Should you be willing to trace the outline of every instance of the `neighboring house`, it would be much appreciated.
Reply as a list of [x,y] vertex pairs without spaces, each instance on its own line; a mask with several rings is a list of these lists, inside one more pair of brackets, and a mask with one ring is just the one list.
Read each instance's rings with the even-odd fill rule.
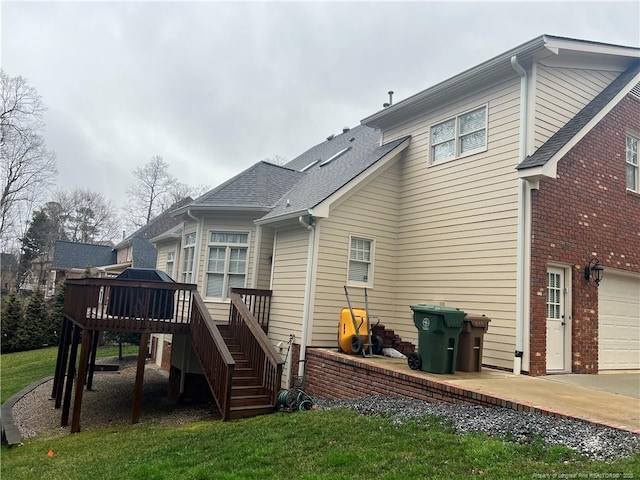
[[[543,35],[364,119],[362,125],[327,139],[282,167],[261,162],[173,213],[184,224],[157,238],[158,269],[171,269],[177,281],[196,283],[215,321],[225,322],[228,316],[228,291],[231,286],[272,289],[269,337],[285,356],[291,334],[303,360],[307,346],[336,345],[339,310],[346,305],[343,286],[348,285],[356,303],[362,303],[361,288],[368,287],[370,312],[408,341],[418,341],[410,306],[419,303],[443,304],[492,318],[485,340],[483,364],[536,375],[552,372],[594,373],[604,369],[640,369],[640,184],[637,146],[640,138],[640,49]],[[185,338],[172,354],[172,365],[198,372],[197,361],[187,361]],[[585,266],[595,267],[597,258],[606,271],[599,287],[585,278]]]
[[[58,284],[66,278],[78,278],[86,274],[88,267],[91,275],[101,277],[116,276],[129,267],[142,268],[155,268],[157,261],[157,252],[155,247],[149,240],[153,237],[182,223],[170,215],[168,210],[153,219],[146,225],[137,230],[114,247],[110,246],[61,241],[56,241],[54,248],[53,262],[51,268],[51,276],[48,283],[54,286]],[[192,197],[187,197],[169,208],[172,209],[177,208],[193,201]]]

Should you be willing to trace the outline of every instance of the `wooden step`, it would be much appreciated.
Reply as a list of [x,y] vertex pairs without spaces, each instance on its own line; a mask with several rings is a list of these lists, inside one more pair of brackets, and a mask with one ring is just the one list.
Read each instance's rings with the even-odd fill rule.
[[254,373],[252,368],[244,367],[240,367],[239,369],[236,365],[236,367],[234,370],[233,377],[253,377]]
[[233,375],[235,376],[232,379],[232,389],[236,386],[253,386],[257,385],[257,377],[253,376],[249,376],[241,377]]
[[237,419],[272,413],[276,410],[274,405],[258,405],[256,406],[252,406],[232,407],[230,410],[230,415],[231,419]]
[[232,385],[232,396],[236,395],[240,396],[247,395],[265,395],[265,388],[262,386],[254,384],[250,385]]
[[270,400],[269,396],[263,394],[259,395],[246,395],[234,396],[232,388],[231,404],[231,408],[245,406],[259,406],[268,404]]

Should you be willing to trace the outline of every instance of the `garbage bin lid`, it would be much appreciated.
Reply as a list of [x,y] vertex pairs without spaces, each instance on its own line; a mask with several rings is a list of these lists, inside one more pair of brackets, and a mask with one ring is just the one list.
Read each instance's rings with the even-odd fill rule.
[[462,311],[458,308],[441,306],[437,305],[425,304],[416,304],[409,307],[414,311],[432,313],[447,313],[460,312]]
[[473,327],[486,328],[491,320],[490,318],[479,314],[467,313],[464,319],[465,322],[470,322]]

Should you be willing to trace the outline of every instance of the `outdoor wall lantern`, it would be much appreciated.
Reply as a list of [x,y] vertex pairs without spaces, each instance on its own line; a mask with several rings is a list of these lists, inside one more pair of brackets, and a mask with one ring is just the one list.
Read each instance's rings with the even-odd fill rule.
[[603,276],[604,268],[600,263],[599,259],[593,257],[585,266],[585,280],[590,283],[594,283],[597,287],[601,281]]

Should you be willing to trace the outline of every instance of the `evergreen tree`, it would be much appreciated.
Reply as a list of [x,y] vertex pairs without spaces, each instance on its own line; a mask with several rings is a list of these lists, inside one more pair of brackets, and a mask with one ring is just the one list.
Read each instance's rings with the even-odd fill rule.
[[63,309],[65,294],[65,285],[62,284],[55,296],[50,309],[49,338],[47,343],[52,344],[59,344],[60,333],[62,328],[63,314]]
[[48,331],[50,328],[49,317],[45,302],[43,293],[41,289],[36,289],[31,295],[28,300],[22,321],[16,330],[16,337],[19,350],[27,350],[39,348],[48,343],[49,336]]
[[18,350],[16,339],[16,332],[22,321],[23,312],[21,300],[14,294],[9,294],[3,298],[2,305],[1,332],[1,352],[4,353]]

